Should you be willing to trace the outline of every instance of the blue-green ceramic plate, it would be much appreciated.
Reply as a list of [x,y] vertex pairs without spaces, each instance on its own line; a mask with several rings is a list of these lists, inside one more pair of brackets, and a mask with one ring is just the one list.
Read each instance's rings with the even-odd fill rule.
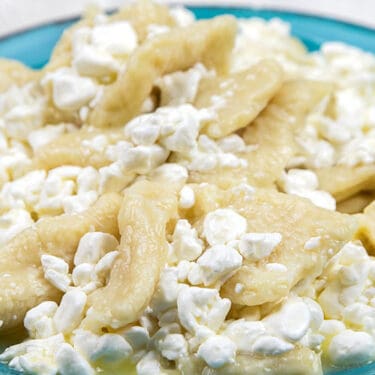
[[[351,44],[370,52],[375,53],[375,30],[331,19],[287,12],[268,10],[257,10],[246,8],[208,7],[192,7],[191,9],[198,18],[209,18],[222,14],[232,14],[238,17],[259,17],[267,19],[278,17],[290,23],[292,27],[292,33],[306,44],[309,51],[317,50],[322,42],[335,40]],[[45,25],[4,38],[0,40],[0,57],[18,59],[33,68],[39,68],[48,62],[51,51],[64,29],[71,25],[75,20],[61,22]],[[375,375],[375,363],[364,367],[337,372],[333,372],[336,375]],[[19,373],[0,364],[0,375],[14,375]]]

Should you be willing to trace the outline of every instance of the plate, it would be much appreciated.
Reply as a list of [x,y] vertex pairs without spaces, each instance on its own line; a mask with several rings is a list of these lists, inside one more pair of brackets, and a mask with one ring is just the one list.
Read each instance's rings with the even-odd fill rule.
[[[351,24],[333,19],[314,16],[305,14],[270,10],[245,8],[221,7],[189,7],[195,14],[198,19],[212,17],[223,14],[231,14],[239,18],[260,17],[266,19],[277,17],[291,24],[292,34],[302,40],[310,51],[317,50],[324,41],[341,41],[358,47],[369,52],[375,53],[375,30],[360,26]],[[0,56],[19,60],[33,68],[41,68],[47,63],[52,49],[65,29],[77,20],[75,19],[40,26],[0,39]],[[330,375],[375,375],[375,363],[363,367],[341,371],[329,372]],[[0,375],[15,375],[20,373],[0,364]]]

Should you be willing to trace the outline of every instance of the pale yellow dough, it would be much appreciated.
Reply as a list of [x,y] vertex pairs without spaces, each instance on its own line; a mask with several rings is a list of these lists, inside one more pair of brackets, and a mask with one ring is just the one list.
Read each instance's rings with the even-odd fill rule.
[[32,70],[21,63],[17,61],[13,60],[4,59],[0,59],[0,93],[5,91],[13,85],[18,86],[22,86],[37,79],[41,76],[41,72]]
[[362,191],[375,189],[375,165],[371,164],[367,165],[352,167],[338,165],[333,167],[323,168],[315,170],[319,180],[320,189],[330,192],[335,197],[338,202],[340,202]]
[[[81,237],[89,231],[100,231],[119,236],[117,218],[121,202],[121,196],[112,193],[103,196],[90,208],[82,214],[64,215],[43,219],[29,229],[22,232],[1,249],[0,266],[0,277],[2,281],[2,286],[0,290],[0,316],[3,324],[0,328],[0,335],[10,330],[19,328],[27,311],[41,302],[48,300],[59,300],[62,293],[49,283],[44,277],[40,259],[43,254],[48,254],[60,257],[72,266],[74,255]],[[7,274],[11,276],[4,277]]]
[[207,182],[214,183],[224,188],[237,185],[240,183],[245,182],[257,187],[269,188],[274,189],[276,181],[280,178],[288,162],[295,154],[298,148],[294,140],[294,131],[303,124],[306,116],[331,90],[331,86],[323,82],[297,80],[284,83],[269,104],[250,125],[246,127],[243,133],[244,142],[248,145],[253,145],[254,148],[237,155],[244,158],[248,163],[247,167],[223,169],[225,168],[212,170],[205,172],[192,172],[189,178],[191,182]]
[[[214,116],[204,124],[203,132],[213,138],[220,138],[228,135],[242,128],[251,123],[277,92],[282,84],[282,72],[280,67],[272,60],[263,60],[254,66],[248,69],[238,73],[234,73],[227,76],[212,77],[208,77],[201,80],[198,92],[193,105],[198,108],[209,108],[214,112]],[[216,108],[212,98],[219,102]],[[223,104],[219,103],[223,100]]]
[[[144,102],[154,94],[157,107],[156,80],[170,73],[184,71],[201,62],[209,72],[200,80],[196,97],[188,101],[198,109],[207,110],[199,132],[217,141],[231,134],[239,135],[246,145],[245,150],[232,152],[244,162],[238,168],[222,167],[206,171],[188,171],[187,184],[171,182],[162,175],[129,176],[136,181],[119,194],[111,185],[90,208],[82,213],[43,218],[34,225],[17,235],[1,249],[0,264],[0,337],[21,329],[26,312],[43,301],[59,301],[63,293],[45,279],[40,256],[48,254],[60,257],[68,263],[72,272],[74,256],[81,237],[89,231],[98,231],[111,234],[120,240],[119,253],[114,262],[106,284],[88,294],[85,316],[79,327],[100,334],[140,324],[139,320],[155,294],[164,266],[174,264],[168,257],[168,248],[177,220],[186,219],[198,233],[205,248],[203,224],[207,214],[219,208],[230,208],[245,218],[249,233],[281,233],[281,241],[269,255],[258,261],[242,258],[242,265],[218,286],[221,298],[229,298],[232,306],[227,319],[259,320],[272,312],[292,293],[300,293],[316,299],[318,291],[314,282],[322,274],[327,263],[348,241],[360,239],[370,254],[375,255],[375,203],[371,203],[375,195],[375,165],[367,165],[352,167],[339,165],[314,170],[319,180],[319,188],[332,194],[338,203],[336,212],[317,207],[307,199],[278,192],[284,174],[301,151],[296,137],[305,124],[307,118],[325,98],[332,98],[333,85],[327,82],[302,79],[300,73],[282,71],[282,62],[258,45],[249,45],[249,51],[259,55],[252,66],[240,70],[231,64],[238,24],[232,16],[221,16],[179,28],[168,7],[145,0],[127,6],[107,18],[109,22],[128,20],[137,34],[139,44],[129,56],[118,57],[125,68],[102,82],[103,94],[94,106],[87,105],[87,120],[76,111],[61,111],[53,104],[52,84],[41,85],[43,75],[73,64],[73,35],[80,27],[95,27],[95,11],[67,30],[55,48],[50,61],[42,71],[35,72],[17,62],[0,59],[0,93],[14,85],[23,86],[31,82],[46,95],[47,107],[43,113],[44,125],[68,122],[77,126],[76,131],[62,135],[37,149],[32,156],[30,170],[49,170],[62,166],[73,166],[101,168],[112,164],[107,147],[126,140],[123,126],[142,112]],[[220,375],[322,375],[321,354],[297,343],[291,352],[276,356],[247,355],[238,351],[235,362],[218,369],[209,368],[195,353],[177,360],[176,367],[164,373]],[[297,40],[285,37],[288,58],[300,67],[306,67],[314,61]],[[182,185],[193,195],[194,201],[190,207],[181,205]],[[149,38],[149,25],[167,26],[170,30]],[[313,237],[320,237],[315,248],[305,249],[305,244]],[[92,145],[96,137],[105,137],[104,147]],[[269,262],[286,266],[286,272],[279,268],[268,268]],[[167,162],[175,161],[173,152]]]
[[[270,302],[278,302],[289,294],[290,290],[297,284],[306,278],[311,281],[320,275],[328,259],[334,254],[348,241],[352,239],[358,227],[358,221],[356,217],[319,208],[306,199],[269,190],[257,189],[249,199],[246,192],[235,190],[222,190],[212,185],[194,186],[196,197],[196,205],[187,215],[194,222],[198,232],[202,233],[202,220],[207,213],[220,207],[232,207],[247,219],[248,232],[276,232],[282,234],[282,241],[270,255],[258,262],[244,260],[243,266],[224,284],[221,290],[221,295],[231,299],[232,303],[242,305],[255,306]],[[304,244],[313,236],[322,236],[320,243],[313,251],[304,249]],[[267,263],[280,263],[287,267],[288,272],[276,271],[271,271],[266,268]],[[239,293],[234,290],[237,283],[243,284],[244,288]],[[333,249],[329,255],[327,249]]]
[[91,311],[82,324],[84,328],[88,328],[99,331],[101,327],[119,328],[136,321],[150,302],[158,282],[160,274],[167,260],[167,243],[166,238],[168,225],[177,217],[177,190],[173,185],[168,187],[163,184],[146,181],[136,183],[125,191],[119,214],[119,227],[121,236],[120,253],[115,262],[107,285],[91,294],[88,301]]
[[65,165],[71,165],[84,167],[91,166],[95,168],[99,168],[112,163],[105,154],[105,150],[100,150],[93,148],[91,149],[86,145],[97,136],[105,136],[109,144],[113,144],[121,140],[125,140],[125,135],[122,129],[100,130],[93,128],[82,128],[76,132],[65,134],[61,136],[44,146],[37,149],[33,158],[33,165],[35,169],[44,169],[48,170]]
[[[171,27],[175,26],[175,22],[169,12],[168,8],[162,5],[146,0],[140,0],[121,9],[113,15],[109,17],[109,22],[120,21],[128,21],[136,31],[140,42],[143,42],[147,35],[147,29],[150,24],[166,25]],[[78,29],[86,26],[90,27],[94,25],[95,11],[66,30],[64,32],[61,38],[54,48],[49,62],[44,69],[44,71],[53,71],[62,67],[69,66],[72,61],[72,39],[74,34]]]
[[240,355],[236,357],[236,362],[233,364],[225,366],[219,369],[209,369],[204,375],[323,375],[319,354],[307,348],[301,347],[279,356],[268,356],[264,357],[260,356],[252,356]]
[[155,80],[164,75],[176,71],[185,70],[200,61],[209,68],[214,68],[220,73],[225,73],[228,69],[230,54],[233,46],[236,29],[236,20],[230,16],[223,16],[205,21],[199,21],[192,25],[185,28],[176,28],[170,32],[158,35],[142,44],[129,58],[125,72],[117,78],[113,84],[106,86],[102,98],[89,117],[89,123],[97,127],[106,127],[121,126],[134,117],[139,114],[143,103],[150,94]]

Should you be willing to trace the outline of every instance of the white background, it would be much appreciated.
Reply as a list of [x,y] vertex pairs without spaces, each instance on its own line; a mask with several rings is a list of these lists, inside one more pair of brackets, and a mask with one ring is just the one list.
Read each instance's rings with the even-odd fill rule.
[[[104,6],[110,8],[120,5],[129,0],[16,0],[0,0],[0,36],[4,35],[53,20],[65,19],[80,14],[86,5],[94,2]],[[172,0],[173,3],[205,4],[218,5],[216,4],[231,5],[248,5],[258,7],[263,7],[277,9],[283,9],[328,16],[375,28],[375,0],[233,0],[187,0],[183,1],[179,0]],[[164,0],[160,2],[168,2]]]

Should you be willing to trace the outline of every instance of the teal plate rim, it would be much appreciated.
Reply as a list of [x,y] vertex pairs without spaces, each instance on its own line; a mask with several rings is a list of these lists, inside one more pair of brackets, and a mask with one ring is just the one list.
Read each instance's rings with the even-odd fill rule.
[[[295,12],[267,9],[269,8],[256,9],[248,7],[204,6],[187,6],[199,18],[209,18],[222,14],[231,14],[239,18],[258,17],[268,19],[277,17],[291,24],[292,34],[301,40],[310,51],[316,51],[325,41],[340,41],[360,48],[368,52],[375,53],[375,29],[327,17],[317,16],[300,12]],[[0,57],[16,59],[35,69],[40,68],[46,64],[53,48],[63,31],[79,18],[71,18],[26,29],[0,38]],[[375,362],[363,367],[332,372],[328,374],[343,375],[375,375]],[[20,373],[0,363],[0,375],[15,375]]]
[[[355,46],[369,52],[375,53],[375,30],[367,27],[327,17],[317,16],[300,12],[296,13],[288,11],[265,9],[257,9],[246,7],[204,6],[187,6],[200,18],[210,18],[217,15],[228,13],[240,18],[258,17],[266,19],[277,17],[290,23],[292,27],[292,34],[301,40],[310,51],[316,51],[323,42],[335,40],[344,42]],[[50,23],[27,29],[0,38],[0,57],[15,59],[19,60],[31,67],[37,69],[43,67],[47,62],[51,51],[64,29],[68,27],[79,18],[72,18]]]

